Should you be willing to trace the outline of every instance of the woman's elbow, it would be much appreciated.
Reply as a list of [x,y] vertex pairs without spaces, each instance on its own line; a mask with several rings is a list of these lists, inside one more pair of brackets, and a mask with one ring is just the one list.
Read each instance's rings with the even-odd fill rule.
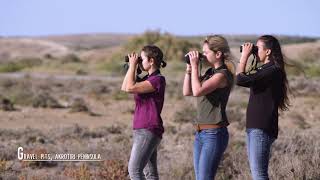
[[125,90],[125,92],[130,93],[136,93],[136,89],[133,87],[127,87]]
[[236,81],[236,85],[243,87],[250,87],[251,84],[248,82]]
[[121,91],[126,92],[126,88],[125,87],[121,87]]
[[125,88],[120,90],[123,92],[129,93],[129,90]]
[[242,84],[242,82],[237,80],[236,81],[236,85],[241,86]]
[[240,75],[238,76],[237,76],[235,84],[239,86],[245,86],[245,84],[246,84],[244,80],[243,81]]

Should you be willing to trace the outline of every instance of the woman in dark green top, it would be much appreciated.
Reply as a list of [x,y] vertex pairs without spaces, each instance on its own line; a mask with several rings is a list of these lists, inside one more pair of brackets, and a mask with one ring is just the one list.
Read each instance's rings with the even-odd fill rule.
[[225,61],[228,61],[231,56],[229,47],[226,39],[218,35],[206,37],[203,46],[203,54],[211,66],[202,77],[198,76],[199,53],[196,51],[192,51],[188,53],[190,60],[190,65],[187,64],[186,74],[184,79],[183,92],[184,96],[193,96],[197,98],[197,110],[198,116],[194,123],[196,130],[194,145],[194,166],[196,178],[198,180],[213,180],[223,153],[226,149],[229,137],[227,127],[229,125],[225,110],[233,83],[233,75],[226,65]]

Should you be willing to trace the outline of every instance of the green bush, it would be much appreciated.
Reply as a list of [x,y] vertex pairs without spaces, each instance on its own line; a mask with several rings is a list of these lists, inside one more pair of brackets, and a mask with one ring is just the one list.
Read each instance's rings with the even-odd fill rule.
[[158,31],[148,31],[146,32],[140,36],[134,38],[125,45],[124,48],[125,53],[123,54],[129,53],[134,51],[136,52],[140,52],[144,45],[155,45],[159,47],[163,52],[165,57],[164,57],[166,61],[179,60],[181,60],[184,54],[188,52],[189,50],[194,49],[200,50],[200,44],[196,43],[193,43],[188,40],[182,39],[183,38],[178,38],[168,33],[161,33]]
[[[125,74],[123,66],[125,62],[123,61],[125,60],[121,61],[119,60],[120,58],[115,58],[110,61],[108,61],[98,64],[96,68],[97,68],[97,70],[109,73],[118,75],[123,74]],[[123,60],[124,58],[124,57],[122,58]]]
[[81,60],[77,55],[73,54],[68,54],[64,56],[61,58],[61,63],[65,64],[66,63],[77,63],[81,62]]
[[20,71],[27,68],[31,68],[35,66],[38,66],[42,64],[42,60],[39,58],[25,58],[21,59],[18,59],[11,62],[5,63],[1,63],[0,66],[0,72],[15,72]]
[[117,92],[113,94],[113,99],[116,100],[128,100],[129,98],[129,97],[128,93],[121,91],[117,91]]
[[306,73],[307,77],[320,77],[320,65],[316,64],[315,64],[308,66],[306,69]]

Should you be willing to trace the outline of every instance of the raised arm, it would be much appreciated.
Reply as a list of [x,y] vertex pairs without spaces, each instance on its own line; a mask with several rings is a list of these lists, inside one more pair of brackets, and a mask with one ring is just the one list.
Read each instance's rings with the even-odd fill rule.
[[257,69],[257,72],[253,74],[247,75],[244,73],[246,64],[251,52],[253,44],[251,43],[245,43],[243,46],[243,51],[241,56],[239,66],[238,64],[237,71],[236,84],[240,86],[246,87],[250,87],[251,86],[256,82],[260,80],[265,79],[272,78],[272,74],[278,69],[275,66],[268,64],[263,65],[261,68]]
[[124,81],[126,80],[125,85],[125,91],[129,93],[147,93],[154,92],[155,90],[155,89],[151,84],[149,81],[145,81],[137,83],[135,78],[136,76],[136,70],[138,63],[138,58],[137,54],[133,53],[127,56],[129,56],[129,64],[130,62],[129,68],[127,72],[127,76]]
[[128,71],[127,71],[122,84],[121,89],[122,91],[126,91],[127,82],[128,76]]
[[227,86],[227,80],[224,74],[220,73],[218,73],[214,75],[209,79],[205,81],[205,82],[201,84],[199,77],[198,66],[199,61],[198,54],[193,52],[191,54],[190,52],[191,72],[191,78],[192,90],[193,96],[199,97],[197,96],[203,96],[208,94],[218,88],[222,88],[226,86]]
[[185,74],[183,86],[183,95],[186,96],[191,96],[193,95],[191,85],[191,65],[187,64],[186,74]]

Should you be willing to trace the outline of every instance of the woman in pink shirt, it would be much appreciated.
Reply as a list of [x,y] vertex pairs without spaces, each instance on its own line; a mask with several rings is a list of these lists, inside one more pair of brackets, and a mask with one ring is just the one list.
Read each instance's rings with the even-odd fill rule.
[[[129,59],[129,68],[124,79],[121,90],[134,94],[135,103],[136,103],[133,122],[133,143],[128,168],[130,178],[136,180],[144,179],[144,175],[148,179],[159,179],[157,168],[157,148],[162,138],[162,135],[164,131],[162,119],[160,115],[163,107],[166,82],[165,77],[160,72],[160,67],[165,67],[167,63],[163,61],[163,53],[159,47],[152,45],[146,45],[142,50],[140,55],[143,62],[139,62],[138,54],[134,53],[128,55]],[[148,75],[138,82],[136,79],[136,71],[138,65],[143,71],[148,71]]]

